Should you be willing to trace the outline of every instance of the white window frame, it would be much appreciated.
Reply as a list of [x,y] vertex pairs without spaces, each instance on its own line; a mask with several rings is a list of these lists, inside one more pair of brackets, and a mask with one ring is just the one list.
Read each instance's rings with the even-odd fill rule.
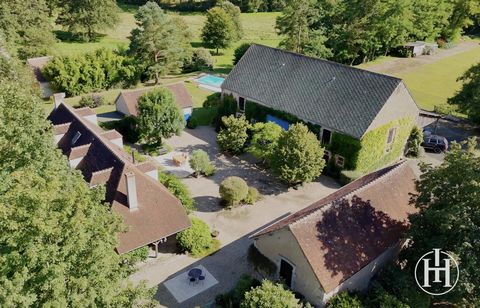
[[[391,127],[387,132],[385,152],[389,153],[392,149],[392,146],[395,140],[397,133],[397,127]],[[392,138],[391,139],[389,143],[390,132],[393,130]]]
[[[344,168],[345,164],[345,158],[343,156],[336,154],[335,157],[335,164],[337,167]],[[340,165],[339,161],[339,157],[340,158],[342,159],[342,163]]]
[[79,139],[82,135],[78,130],[73,137],[71,141],[71,144],[72,146],[75,145],[75,144]]

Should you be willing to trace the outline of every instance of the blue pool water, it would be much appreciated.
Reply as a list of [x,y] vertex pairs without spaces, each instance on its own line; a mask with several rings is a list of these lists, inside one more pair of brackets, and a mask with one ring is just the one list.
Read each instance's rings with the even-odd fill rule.
[[203,84],[215,87],[220,88],[225,79],[225,78],[220,77],[212,75],[209,75],[207,74],[195,80],[198,82],[202,84]]

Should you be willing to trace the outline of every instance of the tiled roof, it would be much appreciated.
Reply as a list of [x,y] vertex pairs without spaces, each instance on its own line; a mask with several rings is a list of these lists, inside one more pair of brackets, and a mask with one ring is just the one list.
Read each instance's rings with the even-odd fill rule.
[[[190,226],[190,221],[180,201],[171,194],[164,186],[147,175],[134,165],[129,155],[103,135],[103,131],[97,126],[84,119],[81,114],[89,114],[82,110],[78,112],[65,104],[61,105],[49,115],[49,120],[55,125],[70,123],[65,134],[58,142],[58,146],[67,157],[77,147],[90,144],[84,157],[77,167],[82,173],[86,181],[92,186],[105,183],[106,190],[105,201],[111,204],[111,209],[122,216],[128,228],[127,232],[119,234],[120,243],[116,250],[120,253],[125,253],[176,233]],[[131,173],[135,175],[138,203],[138,210],[131,211],[128,205],[127,196],[127,190],[125,174]]]
[[[174,96],[175,100],[177,104],[181,109],[191,107],[193,106],[193,101],[191,96],[185,86],[183,82],[171,84],[164,86],[171,91]],[[130,115],[137,116],[138,112],[137,108],[138,100],[143,94],[156,88],[154,87],[150,88],[146,88],[137,90],[129,91],[123,91],[119,94],[119,98],[123,97]]]
[[397,244],[402,238],[408,226],[408,215],[417,211],[410,203],[411,194],[415,192],[415,174],[405,161],[369,174],[345,186],[334,193],[304,209],[287,217],[252,236],[256,238],[280,229],[288,229],[294,236],[322,286],[326,292],[329,292],[367,265],[389,248]]
[[222,84],[222,89],[235,92],[244,97],[258,102],[265,106],[292,114],[302,119],[343,133],[359,139],[365,134],[369,126],[398,86],[402,83],[400,79],[320,59],[313,58],[298,54],[261,45],[253,44],[247,51]]

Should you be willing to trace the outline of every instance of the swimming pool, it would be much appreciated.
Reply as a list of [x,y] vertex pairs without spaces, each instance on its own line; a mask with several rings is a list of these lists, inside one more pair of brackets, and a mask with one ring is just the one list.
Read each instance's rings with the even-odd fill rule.
[[225,78],[220,77],[212,75],[207,74],[195,80],[199,83],[202,84],[203,84],[217,88],[220,88],[225,79]]

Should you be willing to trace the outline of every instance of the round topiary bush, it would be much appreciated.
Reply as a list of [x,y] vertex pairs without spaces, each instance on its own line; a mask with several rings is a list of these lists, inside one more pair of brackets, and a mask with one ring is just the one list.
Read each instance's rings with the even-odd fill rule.
[[243,201],[247,204],[253,204],[260,199],[260,194],[257,189],[253,187],[249,187],[248,190],[247,196],[246,197]]
[[225,201],[227,206],[231,206],[235,205],[239,203],[247,197],[248,193],[248,185],[244,180],[236,176],[232,176],[227,178],[222,182],[220,186],[219,191],[221,198]]
[[200,255],[206,251],[210,250],[214,244],[209,226],[204,222],[197,218],[191,218],[192,226],[184,231],[180,232],[176,235],[176,239],[179,246],[183,251],[187,251],[194,255]]

